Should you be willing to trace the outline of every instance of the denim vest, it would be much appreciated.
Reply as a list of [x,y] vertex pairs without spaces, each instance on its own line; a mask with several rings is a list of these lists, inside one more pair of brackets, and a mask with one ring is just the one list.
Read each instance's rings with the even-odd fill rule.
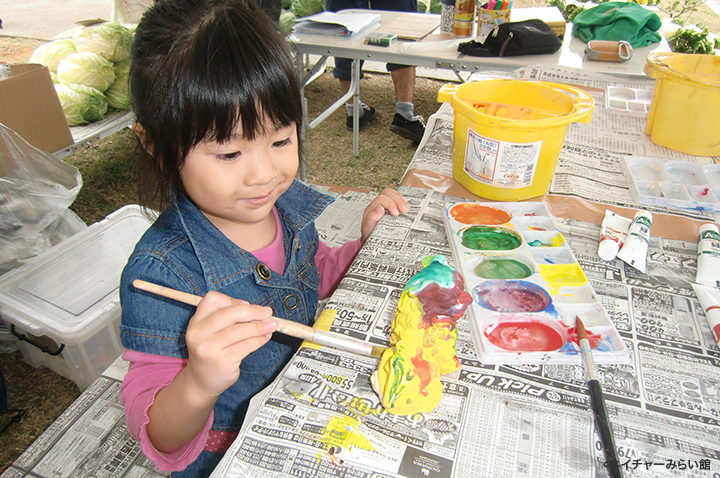
[[[281,223],[286,260],[284,274],[280,275],[229,240],[185,197],[178,198],[159,217],[138,242],[123,271],[120,287],[120,298],[122,307],[121,340],[125,348],[152,354],[184,358],[188,356],[185,334],[188,322],[195,311],[194,307],[138,290],[132,286],[133,280],[140,279],[201,296],[212,290],[256,304],[272,307],[273,315],[311,326],[318,302],[319,273],[315,261],[319,238],[313,222],[333,199],[296,180],[278,200],[276,204]],[[238,381],[220,396],[215,406],[213,429],[221,431],[238,431],[242,425],[250,398],[270,383],[290,360],[300,341],[276,332],[269,342],[242,360]]]

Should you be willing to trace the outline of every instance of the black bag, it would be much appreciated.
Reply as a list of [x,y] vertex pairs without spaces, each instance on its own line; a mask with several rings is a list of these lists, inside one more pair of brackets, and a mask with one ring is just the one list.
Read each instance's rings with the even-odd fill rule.
[[473,40],[458,44],[458,51],[464,54],[472,56],[482,56],[486,57],[495,56],[501,57],[506,56],[514,56],[536,54],[553,54],[561,47],[562,43],[555,32],[544,22],[537,18],[518,22],[507,22],[499,25],[488,35],[483,44]]

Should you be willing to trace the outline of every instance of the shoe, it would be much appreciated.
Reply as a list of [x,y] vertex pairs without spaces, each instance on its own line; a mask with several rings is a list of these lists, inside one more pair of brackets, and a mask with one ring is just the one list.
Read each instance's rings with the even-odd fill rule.
[[[364,113],[359,120],[359,130],[361,131],[366,125],[374,120],[376,116],[376,110],[368,105],[362,104],[361,107]],[[347,116],[346,121],[347,130],[352,131],[353,129],[353,116]]]
[[402,137],[419,143],[424,135],[425,129],[425,125],[422,116],[416,115],[414,120],[409,120],[400,114],[396,113],[389,129]]

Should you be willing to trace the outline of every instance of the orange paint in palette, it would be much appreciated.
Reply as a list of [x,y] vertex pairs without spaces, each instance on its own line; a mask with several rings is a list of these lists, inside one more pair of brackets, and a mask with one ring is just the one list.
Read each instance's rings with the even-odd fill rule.
[[575,317],[579,316],[586,325],[594,357],[598,363],[624,363],[629,361],[628,350],[595,294],[573,252],[546,207],[538,202],[518,202],[488,203],[463,202],[446,204],[444,218],[456,265],[464,276],[466,288],[473,300],[466,315],[469,321],[477,356],[483,364],[510,364],[581,363],[580,349],[575,328]]

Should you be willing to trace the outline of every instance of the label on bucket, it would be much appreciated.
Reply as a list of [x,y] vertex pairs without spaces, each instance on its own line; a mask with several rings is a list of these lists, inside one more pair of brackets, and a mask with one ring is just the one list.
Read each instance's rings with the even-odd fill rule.
[[466,146],[464,169],[466,173],[476,180],[485,184],[505,188],[522,188],[532,185],[540,152],[542,141],[527,143],[516,143],[500,141],[480,135],[469,128]]

